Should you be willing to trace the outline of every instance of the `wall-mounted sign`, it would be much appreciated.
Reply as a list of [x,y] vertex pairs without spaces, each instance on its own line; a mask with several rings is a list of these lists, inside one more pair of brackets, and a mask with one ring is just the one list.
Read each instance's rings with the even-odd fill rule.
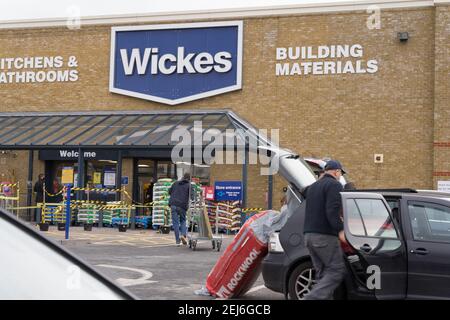
[[94,172],[93,177],[93,184],[97,185],[101,184],[101,172]]
[[446,192],[450,192],[450,181],[438,181],[437,183],[437,187],[438,191]]
[[64,167],[62,170],[62,174],[61,183],[64,185],[68,185],[66,184],[72,185],[74,182],[74,168],[72,167]]
[[104,174],[104,186],[112,187],[116,185],[116,172],[114,171],[105,171]]
[[[39,151],[39,160],[78,160],[79,152],[78,150],[70,149],[62,149],[56,150],[43,150]],[[117,152],[110,150],[99,149],[95,150],[87,150],[83,151],[83,155],[85,160],[117,160]]]
[[364,56],[364,47],[359,44],[347,45],[332,45],[310,46],[284,47],[280,47],[276,48],[276,57],[275,72],[277,76],[315,75],[355,74],[372,74],[378,72],[378,61]]
[[242,60],[242,21],[200,23],[113,27],[111,33],[110,90],[112,92],[172,105],[203,98],[239,89],[241,88]]
[[65,58],[61,56],[29,56],[27,57],[10,57],[0,58],[0,84],[23,83],[40,83],[44,82],[48,83],[59,82],[73,82],[78,81],[79,76],[77,67],[78,67],[77,56],[70,56]]
[[214,186],[215,192],[215,200],[218,201],[238,201],[242,200],[242,182],[240,181],[216,181]]
[[127,176],[122,176],[121,179],[121,184],[124,185],[128,185],[129,183],[129,177]]
[[214,187],[212,186],[202,186],[203,197],[207,200],[209,200],[213,201],[214,199]]

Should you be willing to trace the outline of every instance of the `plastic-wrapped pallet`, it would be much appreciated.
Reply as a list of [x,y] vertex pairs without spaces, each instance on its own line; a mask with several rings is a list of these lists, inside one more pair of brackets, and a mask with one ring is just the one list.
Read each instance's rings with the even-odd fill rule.
[[129,221],[128,210],[123,208],[114,208],[116,209],[112,209],[112,217],[111,224],[112,226],[123,225],[128,225],[129,223]]
[[223,201],[221,202],[207,201],[206,205],[209,217],[209,220],[213,229],[215,229],[217,219],[217,228],[218,230],[235,232],[240,230],[241,224],[241,210],[239,206],[239,202],[227,202]]
[[[191,182],[191,196],[189,205],[189,209],[187,212],[187,216],[186,221],[187,227],[189,226],[189,222],[194,218],[194,221],[197,221],[198,217],[199,214],[202,213],[205,205],[205,202],[203,198],[202,193],[201,185],[194,182]],[[193,214],[195,216],[193,217],[192,216]]]
[[90,224],[97,223],[99,220],[99,215],[98,210],[96,206],[91,204],[86,204],[81,206],[78,210],[78,221]]
[[123,203],[120,201],[109,201],[111,202],[107,202],[107,206],[111,206],[110,207],[104,208],[102,211],[102,222],[104,225],[108,225],[111,227],[118,224],[118,220],[120,223],[120,219],[125,220],[123,216],[127,217],[127,213],[124,214],[122,209],[114,209],[111,207],[115,206],[119,206]]
[[220,202],[222,203],[218,203],[217,212],[218,223],[219,229],[221,229],[230,230],[230,229],[232,222],[232,218],[230,210],[232,208],[226,203]]
[[141,227],[144,229],[146,229],[148,228],[150,224],[150,220],[151,220],[149,216],[135,216],[135,220],[136,226]]
[[[168,192],[170,188],[173,183],[173,179],[163,178],[165,179],[160,179],[154,184],[153,191],[153,203],[152,220],[152,224],[155,226],[171,225],[172,224],[170,211],[169,206],[169,196]],[[166,222],[166,213],[167,215],[167,225]]]
[[108,210],[104,209],[102,211],[102,220],[104,225],[108,225],[111,226],[112,224],[112,210]]
[[231,202],[232,210],[231,209],[232,215],[232,220],[231,227],[231,231],[239,231],[240,227],[241,227],[242,213],[241,205],[240,201],[233,201],[235,202]]
[[232,216],[231,217],[231,222],[230,231],[239,231],[241,226],[241,209],[236,207],[231,209]]
[[216,209],[217,205],[216,202],[215,202],[211,200],[206,200],[205,203],[206,209],[207,207],[208,216],[212,229],[215,230],[216,221],[215,216],[216,218]]

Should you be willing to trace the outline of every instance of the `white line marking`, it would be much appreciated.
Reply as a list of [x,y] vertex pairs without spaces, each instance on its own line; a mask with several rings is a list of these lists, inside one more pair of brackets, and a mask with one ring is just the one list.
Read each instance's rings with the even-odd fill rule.
[[257,286],[250,289],[247,293],[251,293],[262,289],[267,287],[263,286],[265,285],[259,285],[261,286]]
[[98,265],[95,266],[114,269],[126,270],[131,271],[142,274],[142,277],[135,279],[119,278],[115,280],[121,285],[124,286],[132,286],[159,282],[157,281],[149,281],[148,279],[152,278],[153,274],[150,272],[145,270],[126,267],[110,265],[102,264]]
[[152,248],[169,247],[176,247],[176,244],[160,244],[156,245],[152,245],[142,246],[143,245],[136,247],[141,249],[148,248]]

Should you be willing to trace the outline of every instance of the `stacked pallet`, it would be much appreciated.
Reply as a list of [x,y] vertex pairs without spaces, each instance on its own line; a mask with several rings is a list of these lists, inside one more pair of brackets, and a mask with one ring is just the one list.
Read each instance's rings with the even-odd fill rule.
[[241,227],[242,217],[241,205],[240,201],[233,201],[232,203],[231,201],[232,210],[231,208],[232,218],[232,222],[230,231],[234,231],[235,232],[239,231]]
[[216,220],[217,222],[217,227],[218,231],[233,231],[231,232],[239,231],[241,224],[241,210],[239,206],[239,203],[226,201],[219,202],[207,200],[206,202],[206,206],[208,213],[210,223],[213,230],[217,229],[216,228]]
[[99,215],[98,210],[96,205],[90,204],[82,204],[78,209],[77,217],[77,221],[89,224],[97,223],[99,220]]
[[102,218],[103,224],[104,224],[108,225],[112,227],[120,225],[128,225],[129,221],[128,216],[129,215],[128,208],[113,208],[113,206],[119,206],[123,205],[123,203],[119,201],[115,201],[111,202],[107,202],[107,205],[112,207],[102,209],[103,219]]
[[135,218],[135,222],[136,226],[144,229],[148,229],[151,223],[151,217],[149,216],[136,216]]
[[188,227],[190,221],[195,221],[195,223],[197,223],[199,218],[198,216],[203,212],[204,206],[204,198],[203,200],[201,185],[197,183],[193,182],[191,182],[191,192],[189,204],[189,208],[187,212],[187,217],[186,221]]
[[[50,204],[51,203],[45,203],[42,207],[42,219],[43,221],[51,224],[58,223],[64,223],[66,220],[66,206],[63,204],[54,203]],[[75,221],[76,216],[73,209],[72,211],[71,209],[71,221]]]
[[160,179],[154,184],[153,191],[153,203],[152,222],[153,226],[162,226],[166,225],[170,226],[172,224],[170,211],[169,204],[169,190],[174,181],[173,179],[166,178]]

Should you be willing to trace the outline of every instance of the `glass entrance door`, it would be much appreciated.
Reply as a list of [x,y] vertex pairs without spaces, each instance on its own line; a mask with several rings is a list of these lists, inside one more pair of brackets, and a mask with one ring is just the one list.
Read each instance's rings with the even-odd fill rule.
[[62,180],[62,172],[64,168],[68,167],[73,168],[74,175],[73,179],[75,187],[78,180],[78,163],[74,161],[46,161],[46,172],[45,187],[48,192],[55,195],[46,195],[46,202],[57,203],[62,202],[63,198],[62,194],[56,195],[63,187]]
[[[137,182],[134,183],[133,200],[137,203],[147,203],[153,201],[153,185],[158,179],[165,178],[171,178],[176,179],[176,165],[170,161],[165,161],[149,159],[137,159],[135,162],[135,178]],[[148,209],[146,213],[144,208],[137,208],[136,211],[137,215],[149,214]]]
[[[135,194],[135,201],[139,203],[147,203],[152,201],[152,193],[153,189],[152,186],[155,180],[155,161],[148,159],[139,159],[137,162],[137,184],[135,184],[137,189],[134,194]],[[149,212],[145,212],[144,208],[137,208],[136,212],[140,215],[145,214],[149,214]]]

